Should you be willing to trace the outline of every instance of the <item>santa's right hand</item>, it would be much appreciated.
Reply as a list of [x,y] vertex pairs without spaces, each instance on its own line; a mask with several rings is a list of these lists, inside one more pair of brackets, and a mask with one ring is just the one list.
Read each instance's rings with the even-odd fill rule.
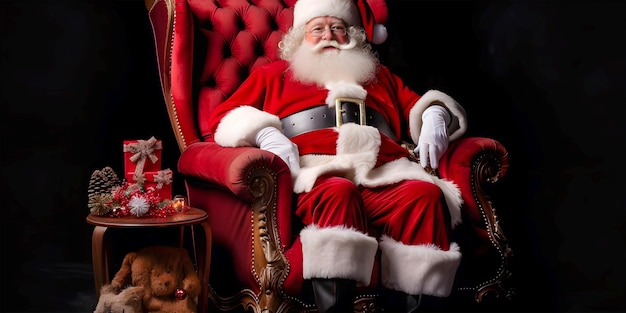
[[299,159],[299,152],[297,146],[278,129],[272,126],[261,129],[256,136],[256,143],[259,148],[273,153],[280,157],[288,166],[291,172],[292,177],[297,177],[300,170]]

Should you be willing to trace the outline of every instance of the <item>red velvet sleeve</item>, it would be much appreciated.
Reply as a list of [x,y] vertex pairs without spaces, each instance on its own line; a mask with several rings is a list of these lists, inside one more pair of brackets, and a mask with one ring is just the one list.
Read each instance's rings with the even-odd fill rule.
[[222,118],[232,110],[240,106],[245,105],[252,106],[261,110],[266,96],[266,82],[265,77],[269,77],[265,72],[266,67],[261,67],[251,72],[253,73],[246,79],[233,95],[232,95],[225,101],[214,109],[209,120],[209,122],[211,133],[214,133],[218,126]]

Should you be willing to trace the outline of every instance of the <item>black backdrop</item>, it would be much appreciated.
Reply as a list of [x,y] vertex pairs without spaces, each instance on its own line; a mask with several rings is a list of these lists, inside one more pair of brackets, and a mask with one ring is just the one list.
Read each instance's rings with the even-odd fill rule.
[[[467,110],[470,123],[469,135],[494,137],[508,147],[511,163],[509,174],[498,184],[499,195],[494,200],[503,228],[515,252],[514,274],[519,300],[511,310],[534,311],[624,311],[626,246],[624,230],[626,209],[624,176],[626,64],[625,5],[624,1],[409,1],[389,0],[389,39],[380,49],[381,58],[419,92],[437,88],[455,97]],[[147,11],[142,1],[1,0],[0,33],[1,169],[2,311],[36,312],[70,311],[69,302],[94,296],[91,278],[91,226],[85,223],[88,179],[93,171],[109,165],[119,172],[123,169],[122,140],[155,137],[164,140],[163,167],[176,168],[178,150],[161,96]],[[180,178],[175,174],[174,193],[185,193]],[[46,303],[44,293],[57,292],[58,298]],[[53,281],[61,272],[68,279]]]

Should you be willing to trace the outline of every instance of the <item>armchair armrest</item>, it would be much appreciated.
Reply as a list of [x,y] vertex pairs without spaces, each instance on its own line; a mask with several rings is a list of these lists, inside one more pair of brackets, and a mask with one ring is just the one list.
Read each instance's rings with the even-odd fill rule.
[[480,221],[482,217],[478,213],[478,206],[476,202],[486,200],[484,186],[488,183],[495,183],[506,174],[509,165],[508,154],[505,148],[497,141],[493,139],[481,137],[466,137],[460,139],[452,144],[441,159],[438,171],[440,177],[445,178],[456,183],[459,187],[463,196],[464,204],[471,209],[465,213],[473,213],[468,216],[464,214],[463,221],[468,222],[468,218],[474,222]]
[[250,180],[255,170],[264,169],[280,180],[287,180],[286,185],[291,186],[291,177],[287,165],[278,157],[272,153],[253,147],[224,148],[213,142],[197,142],[188,146],[182,153],[178,163],[178,170],[182,175],[202,180],[226,188],[236,196],[246,201],[252,202],[254,198],[259,196],[252,187],[253,181]]
[[496,211],[488,194],[487,185],[496,182],[506,174],[509,164],[508,154],[505,148],[497,141],[493,139],[480,137],[465,137],[452,144],[442,158],[438,169],[440,177],[450,180],[456,183],[460,189],[464,202],[461,214],[463,221],[455,230],[455,241],[459,242],[464,254],[460,270],[461,274],[457,284],[457,290],[464,292],[472,292],[476,302],[480,303],[488,299],[510,299],[514,294],[513,289],[507,286],[507,281],[510,277],[509,269],[512,252],[500,226]]
[[[236,198],[248,203],[252,217],[252,257],[253,275],[261,290],[253,293],[263,295],[258,301],[263,307],[274,308],[270,311],[276,311],[281,302],[281,279],[287,275],[289,265],[283,249],[291,245],[292,214],[291,203],[293,188],[289,167],[276,154],[253,147],[224,148],[212,141],[191,143],[182,153],[178,163],[178,171],[189,181],[201,181],[205,188],[232,193]],[[216,227],[215,238],[233,236],[232,230],[225,230],[221,234]],[[235,298],[220,300],[227,308],[237,302]],[[221,206],[215,206],[212,210],[220,210],[221,214],[237,216],[238,215],[227,210],[222,210]],[[257,303],[256,296],[251,294],[244,297],[244,302]],[[220,214],[209,214],[215,217]]]

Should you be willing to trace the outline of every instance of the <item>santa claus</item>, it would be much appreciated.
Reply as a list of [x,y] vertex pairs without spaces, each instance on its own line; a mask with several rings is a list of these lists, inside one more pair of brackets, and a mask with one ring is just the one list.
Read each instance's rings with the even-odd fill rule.
[[[424,167],[438,168],[438,161],[451,142],[466,131],[466,116],[463,108],[451,97],[440,91],[430,90],[421,95],[409,89],[400,78],[379,62],[370,44],[385,41],[386,31],[380,23],[386,16],[386,7],[378,2],[375,11],[364,0],[300,0],[295,4],[293,26],[280,42],[281,60],[256,69],[232,96],[214,111],[210,121],[216,143],[226,147],[254,146],[273,152],[286,162],[291,170],[297,202],[295,213],[306,226],[301,232],[304,278],[312,281],[316,304],[320,312],[352,310],[354,286],[369,284],[377,249],[381,250],[381,280],[384,287],[407,296],[407,312],[416,306],[415,295],[445,297],[450,294],[461,256],[458,245],[449,239],[450,232],[460,221],[461,195],[455,184],[429,174]],[[400,144],[401,138],[410,138],[416,145],[420,163],[408,160],[410,152]]]

